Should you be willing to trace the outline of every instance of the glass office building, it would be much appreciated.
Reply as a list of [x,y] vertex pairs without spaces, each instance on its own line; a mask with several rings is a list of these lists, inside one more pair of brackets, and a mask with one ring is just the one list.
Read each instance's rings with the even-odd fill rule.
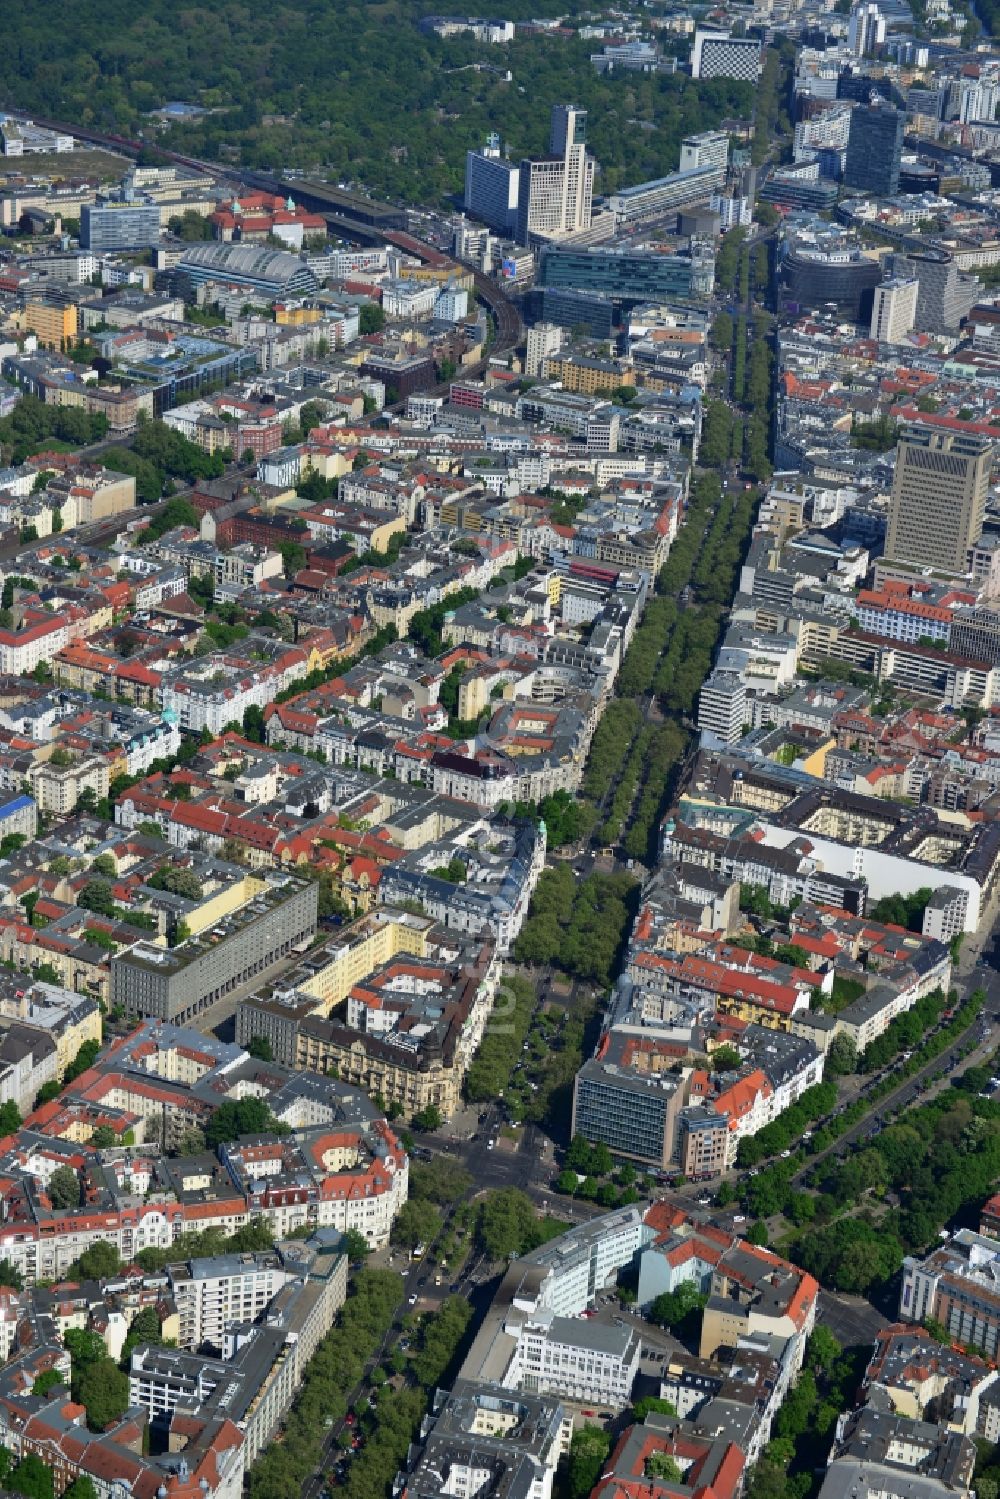
[[861,106],[854,109],[851,116],[844,176],[845,185],[854,191],[880,197],[890,197],[898,194],[904,131],[904,115],[889,105],[875,105],[870,107]]
[[593,292],[607,297],[638,301],[684,298],[691,296],[693,263],[689,256],[623,252],[607,250],[580,250],[549,248],[543,252],[540,280],[541,287]]

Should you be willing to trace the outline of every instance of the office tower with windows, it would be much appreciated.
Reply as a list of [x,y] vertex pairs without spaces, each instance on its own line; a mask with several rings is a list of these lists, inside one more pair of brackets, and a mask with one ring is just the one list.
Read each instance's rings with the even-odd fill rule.
[[867,0],[867,3],[855,5],[850,15],[848,42],[849,48],[856,57],[861,57],[871,53],[886,40],[886,19],[875,0]]
[[519,171],[516,235],[518,243],[527,245],[537,238],[548,238],[575,233],[590,226],[595,162],[586,149],[586,112],[570,105],[552,108],[549,156],[522,160]]
[[847,186],[855,191],[880,197],[891,197],[898,193],[903,142],[905,115],[886,103],[875,103],[869,106],[858,106],[852,113],[848,138],[844,179]]
[[991,443],[979,434],[914,423],[904,428],[898,442],[886,544],[886,558],[959,572],[966,570],[970,548],[981,536],[991,469]]
[[982,284],[974,275],[962,271],[948,252],[930,248],[924,253],[897,254],[891,257],[893,277],[918,280],[918,293],[914,326],[920,331],[954,333],[982,295]]
[[518,198],[519,168],[502,154],[500,136],[494,133],[489,136],[483,148],[467,152],[464,206],[467,213],[504,235],[513,233],[516,225]]
[[699,168],[711,167],[716,169],[722,178],[725,174],[729,158],[729,134],[723,131],[709,131],[690,135],[682,139],[680,150],[679,170],[683,172]]
[[709,31],[697,28],[691,56],[692,78],[731,78],[756,84],[760,75],[761,63],[761,43],[757,38],[732,36],[729,32]]

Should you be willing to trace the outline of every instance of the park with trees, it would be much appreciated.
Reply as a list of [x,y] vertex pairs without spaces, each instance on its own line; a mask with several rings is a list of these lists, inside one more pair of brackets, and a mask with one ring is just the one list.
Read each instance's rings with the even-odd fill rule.
[[[630,73],[627,86],[590,66],[591,41],[577,34],[578,18],[572,13],[563,27],[542,37],[520,32],[500,49],[503,68],[478,69],[483,51],[470,36],[439,37],[419,27],[425,8],[402,0],[375,11],[353,0],[329,12],[298,0],[278,0],[273,6],[186,12],[182,27],[167,0],[151,0],[141,15],[119,8],[112,19],[89,3],[54,0],[44,28],[30,10],[10,13],[8,104],[132,137],[148,126],[148,113],[175,99],[198,100],[200,112],[165,127],[157,142],[190,155],[268,170],[301,169],[334,181],[362,182],[370,192],[425,205],[442,203],[462,187],[465,150],[480,145],[491,129],[509,140],[514,158],[545,153],[550,106],[570,98],[589,111],[588,144],[602,166],[601,192],[677,170],[682,136],[753,112],[750,84],[726,79],[696,81],[680,72]],[[566,14],[544,0],[540,11],[513,0],[510,19]],[[351,38],[350,67],[335,66],[345,35]],[[178,229],[194,237],[198,227],[181,217]],[[525,111],[521,88],[534,104]]]

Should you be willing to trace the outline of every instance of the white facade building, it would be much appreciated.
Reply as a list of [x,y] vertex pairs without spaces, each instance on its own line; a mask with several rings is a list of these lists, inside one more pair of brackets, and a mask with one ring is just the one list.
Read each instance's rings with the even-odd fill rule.
[[523,1257],[520,1264],[532,1267],[532,1278],[526,1279],[524,1291],[515,1295],[514,1306],[531,1314],[546,1308],[561,1318],[577,1317],[591,1302],[596,1291],[612,1283],[620,1269],[629,1264],[638,1252],[653,1240],[655,1233],[644,1223],[642,1211],[637,1206],[621,1209],[582,1225]]
[[438,288],[432,283],[401,279],[384,282],[382,292],[382,307],[386,317],[401,319],[427,317],[433,313]]
[[515,1353],[503,1376],[503,1387],[539,1394],[551,1394],[579,1402],[592,1402],[619,1410],[628,1404],[638,1369],[642,1345],[633,1328],[613,1326],[545,1312],[533,1314],[519,1329]]
[[679,166],[680,172],[707,167],[714,167],[724,172],[728,166],[729,152],[729,135],[723,131],[707,131],[685,137],[681,142]]
[[848,44],[851,51],[856,57],[861,57],[874,51],[876,47],[885,41],[886,33],[886,19],[874,0],[868,0],[868,3],[858,4],[851,10],[848,35]]
[[732,37],[728,32],[710,31],[699,28],[696,32],[691,58],[692,75],[694,79],[724,77],[755,83],[759,76],[761,64],[761,44],[757,39]]
[[553,107],[550,136],[550,154],[546,157],[526,159],[521,162],[515,235],[519,244],[528,245],[536,238],[558,237],[588,228],[591,222],[595,162],[586,149],[586,111],[567,105]]
[[893,344],[901,342],[912,330],[915,324],[919,285],[915,278],[894,278],[875,288],[870,331],[870,337],[880,343]]
[[747,720],[747,696],[745,684],[739,674],[714,671],[703,685],[699,696],[698,727],[702,734],[711,736],[728,745],[736,744],[741,737],[744,725]]
[[560,325],[542,322],[527,330],[526,373],[529,377],[535,378],[539,376],[543,360],[560,352],[565,335],[565,331]]
[[291,1277],[277,1261],[264,1256],[249,1254],[213,1256],[170,1268],[171,1284],[179,1319],[179,1347],[194,1349],[206,1342],[220,1348],[229,1323],[256,1321],[277,1292]]
[[735,227],[748,227],[752,222],[752,207],[749,197],[738,194],[713,194],[710,200],[711,210],[719,214],[720,228],[724,232]]
[[455,323],[467,318],[469,310],[469,294],[466,288],[457,288],[449,286],[441,290],[434,301],[433,312],[434,319]]

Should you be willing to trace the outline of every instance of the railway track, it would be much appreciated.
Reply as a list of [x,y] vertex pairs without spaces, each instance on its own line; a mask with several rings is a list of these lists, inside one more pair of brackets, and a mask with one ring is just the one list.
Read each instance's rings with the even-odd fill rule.
[[[496,337],[493,347],[494,353],[506,352],[517,345],[523,334],[523,323],[518,309],[497,284],[475,267],[466,262],[454,261],[473,274],[476,297],[489,308],[496,322]],[[277,194],[302,193],[302,184],[250,169],[235,172],[232,167],[156,147],[157,151],[169,162],[218,177],[238,177],[250,186]],[[386,240],[430,263],[451,259],[427,242],[402,231],[380,231],[376,225],[356,223],[337,215],[338,234],[365,242],[374,238]],[[42,127],[70,134],[91,144],[129,155],[138,156],[150,143],[125,136],[92,130],[34,115],[34,119]],[[378,200],[372,200],[373,206],[379,207]]]

